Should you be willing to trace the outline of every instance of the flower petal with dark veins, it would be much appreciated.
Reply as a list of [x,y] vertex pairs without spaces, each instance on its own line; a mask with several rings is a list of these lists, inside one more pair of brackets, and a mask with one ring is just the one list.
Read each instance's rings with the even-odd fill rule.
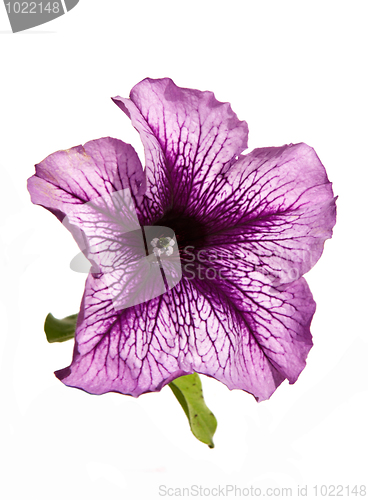
[[139,305],[118,311],[114,309],[108,285],[103,274],[100,278],[88,275],[76,330],[74,354],[71,366],[55,373],[57,377],[69,386],[80,388],[93,394],[100,394],[113,391],[134,396],[147,392],[160,390],[163,386],[176,378],[189,373],[180,369],[178,363],[179,346],[174,323],[167,303],[168,295],[166,294]]
[[68,211],[66,207],[86,203],[94,199],[108,195],[113,192],[128,188],[135,199],[139,202],[146,189],[145,182],[145,177],[142,166],[138,157],[132,146],[119,140],[108,137],[87,142],[84,146],[77,146],[67,150],[56,151],[36,166],[36,174],[28,180],[28,187],[33,203],[41,205],[58,214],[59,219],[63,220]]
[[145,392],[158,390],[175,378],[185,374],[196,372],[211,376],[226,384],[231,389],[241,389],[251,393],[260,401],[268,398],[286,377],[293,384],[304,367],[307,354],[312,345],[309,326],[316,307],[305,279],[298,280],[276,296],[268,294],[268,287],[255,280],[244,300],[243,310],[239,310],[230,297],[211,287],[204,281],[198,284],[184,278],[176,287],[160,297],[122,311],[115,311],[104,278],[95,278],[90,275],[87,280],[76,332],[76,345],[71,366],[55,374],[67,385],[80,388],[94,394],[100,394],[111,391],[138,396]]
[[[46,208],[55,215],[65,224],[72,233],[83,252],[88,245],[85,235],[108,239],[111,232],[121,231],[121,224],[125,225],[126,231],[139,228],[135,207],[141,203],[143,195],[146,189],[144,172],[138,156],[131,146],[119,140],[110,138],[104,138],[88,142],[84,145],[53,153],[36,166],[36,174],[28,180],[28,189],[31,195],[32,202]],[[125,204],[125,215],[121,218],[121,210]],[[118,197],[117,191],[124,194]],[[100,227],[96,233],[96,224]]]
[[196,90],[177,87],[169,78],[154,80],[147,78],[135,86],[130,93],[130,99],[115,97],[114,102],[132,119],[132,123],[139,132],[145,148],[147,181],[147,197],[152,198],[153,213],[147,215],[156,220],[173,207],[184,214],[191,215],[196,213],[198,202],[224,166],[234,161],[235,156],[247,148],[248,127],[245,121],[240,122],[228,103],[222,103],[216,100],[212,92],[203,92]]
[[[285,378],[294,383],[305,366],[308,353],[312,346],[312,339],[310,331],[310,324],[315,311],[315,303],[306,281],[302,278],[288,285],[282,290],[273,289],[263,282],[263,275],[259,274],[251,279],[246,293],[239,293],[233,296],[225,286],[219,287],[207,280],[194,280],[189,282],[200,314],[192,316],[197,328],[195,332],[196,343],[200,354],[205,353],[208,345],[205,333],[209,334],[212,339],[223,343],[223,349],[215,348],[216,354],[211,353],[212,363],[206,355],[202,355],[202,366],[197,367],[195,371],[213,376],[227,385],[231,389],[242,389],[253,394],[260,401],[268,398]],[[181,284],[186,285],[187,281],[182,279]],[[211,371],[205,371],[207,365],[207,370],[212,365]],[[202,309],[201,304],[206,304]]]
[[324,168],[314,150],[304,143],[280,147],[256,149],[247,155],[241,156],[235,164],[221,173],[206,200],[206,209],[201,220],[207,230],[205,246],[214,255],[212,259],[225,254],[225,261],[220,259],[218,265],[227,267],[228,256],[233,256],[233,262],[237,261],[239,270],[238,279],[250,272],[260,272],[267,276],[273,286],[289,283],[299,278],[315,264],[321,256],[325,240],[332,236],[332,230],[336,220],[336,200]]

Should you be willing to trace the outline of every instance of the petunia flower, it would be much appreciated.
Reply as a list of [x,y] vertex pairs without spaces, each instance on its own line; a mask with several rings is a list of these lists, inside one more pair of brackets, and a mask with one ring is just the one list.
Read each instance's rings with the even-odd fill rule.
[[[112,279],[101,267],[88,275],[77,323],[73,359],[70,366],[55,373],[64,384],[96,394],[114,391],[135,396],[160,389],[178,377],[196,372],[215,378],[231,389],[240,389],[253,394],[258,401],[268,399],[284,379],[294,383],[305,366],[308,353],[312,346],[310,326],[316,305],[303,275],[317,262],[335,223],[335,198],[324,168],[314,150],[304,143],[256,149],[244,156],[240,154],[247,147],[248,125],[236,117],[229,104],[217,101],[212,93],[178,87],[169,79],[145,79],[133,88],[128,99],[117,97],[112,100],[129,116],[145,147],[145,170],[133,148],[120,140],[105,138],[50,155],[36,167],[36,174],[28,180],[33,203],[44,206],[62,221],[67,217],[67,225],[83,252],[92,260],[94,241],[107,242],[111,262],[119,261],[120,277]],[[158,295],[130,306],[129,301],[117,307],[112,291],[124,298],[144,280],[146,268],[162,278]],[[173,287],[163,277],[163,261],[168,267],[175,254],[180,257],[181,275]],[[114,203],[114,193],[128,193],[131,199],[124,204]],[[148,254],[153,254],[142,269],[134,266]],[[134,211],[125,210],[133,199]],[[143,237],[145,252],[137,241]],[[156,278],[149,282],[155,289]],[[120,232],[121,223],[127,228]]]

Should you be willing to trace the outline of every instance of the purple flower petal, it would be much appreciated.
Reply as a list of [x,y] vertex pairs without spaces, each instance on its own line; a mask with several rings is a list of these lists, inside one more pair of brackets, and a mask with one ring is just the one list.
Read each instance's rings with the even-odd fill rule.
[[61,220],[77,206],[101,197],[108,197],[110,193],[129,188],[132,196],[139,205],[146,189],[144,173],[139,159],[132,146],[114,138],[102,138],[70,149],[56,152],[52,154],[36,166],[36,174],[28,180],[28,187],[33,203],[43,206],[51,211]]
[[174,322],[166,303],[167,294],[133,307],[118,312],[114,308],[104,275],[98,279],[89,274],[77,324],[75,349],[71,366],[55,373],[66,385],[77,387],[94,394],[100,394],[112,391],[137,396],[145,392],[161,390],[162,386],[187,373],[179,368],[177,357],[179,349]]
[[260,401],[268,398],[286,377],[293,384],[305,365],[305,360],[312,343],[309,328],[315,305],[305,279],[298,280],[276,297],[268,293],[268,287],[255,279],[243,301],[243,310],[238,310],[235,303],[220,290],[213,289],[205,280],[199,285],[187,280],[182,280],[177,287],[162,296],[140,305],[118,312],[114,309],[104,280],[89,275],[76,330],[76,345],[71,366],[55,373],[65,384],[97,394],[113,391],[136,396],[149,391],[157,391],[176,377],[195,371],[211,376],[226,384],[231,389],[242,389],[251,393]]
[[150,210],[146,212],[146,224],[158,219],[170,208],[174,206],[176,210],[187,214],[196,213],[199,200],[211,186],[219,172],[241,152],[247,147],[248,127],[245,121],[240,122],[228,103],[221,103],[215,99],[213,93],[177,87],[170,78],[156,80],[145,79],[133,88],[128,99],[117,97],[112,100],[132,119],[132,123],[139,132],[145,148],[147,181],[148,189],[146,194],[150,201]]
[[[314,150],[303,143],[281,147],[257,149],[245,156],[241,156],[236,163],[221,174],[206,201],[206,209],[201,219],[202,224],[208,229],[204,245],[218,256],[222,254],[232,255],[239,265],[239,278],[251,272],[261,272],[269,279],[269,283],[273,286],[291,282],[299,278],[315,264],[321,256],[325,240],[332,236],[332,230],[336,220],[336,204],[332,189],[324,168]],[[220,259],[218,265],[228,265]]]
[[[93,265],[92,273],[104,273],[104,281],[115,309],[118,310],[142,303],[161,295],[177,284],[181,277],[180,260],[176,244],[176,252],[171,251],[171,267],[167,268],[169,263],[162,262],[167,270],[165,285],[158,260],[146,256],[144,236],[136,214],[136,208],[142,200],[142,189],[145,185],[144,173],[139,160],[132,147],[114,139],[108,138],[90,142],[66,151],[60,151],[48,157],[36,167],[36,175],[29,180],[29,188],[33,202],[44,206],[54,213],[72,233],[83,252]],[[146,239],[150,237],[152,231],[149,227],[144,230]],[[168,229],[156,226],[156,230]]]
[[[28,180],[28,189],[31,195],[32,202],[46,208],[61,220],[72,233],[82,251],[88,247],[86,236],[94,236],[96,224],[103,223],[106,228],[106,233],[97,232],[101,239],[106,238],[114,226],[116,232],[121,231],[121,223],[127,224],[126,232],[140,227],[133,207],[140,204],[146,188],[145,177],[139,158],[132,147],[119,140],[108,138],[103,138],[63,151],[59,151],[52,154],[36,166],[36,174]],[[115,195],[118,190],[130,193],[125,208],[125,217],[117,219],[113,201],[119,201],[120,210],[124,202],[124,197]],[[108,199],[109,207],[105,207]]]

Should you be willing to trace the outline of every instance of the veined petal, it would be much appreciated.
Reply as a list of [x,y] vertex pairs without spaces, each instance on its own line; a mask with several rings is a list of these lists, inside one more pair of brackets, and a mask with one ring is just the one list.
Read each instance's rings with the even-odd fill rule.
[[325,240],[332,236],[332,229],[336,220],[336,204],[332,189],[324,168],[314,150],[305,144],[299,144],[280,147],[257,149],[245,156],[240,157],[238,161],[219,176],[218,183],[208,196],[204,218],[209,233],[206,238],[206,246],[213,252],[235,255],[240,268],[247,266],[248,271],[261,272],[268,277],[273,286],[289,283],[299,278],[311,268],[321,256]]
[[[104,239],[108,241],[112,233],[116,234],[135,229],[139,226],[135,207],[139,206],[146,188],[145,177],[140,161],[132,146],[114,138],[102,138],[70,149],[53,153],[36,166],[36,174],[28,180],[28,188],[33,203],[43,206],[59,218],[72,233],[82,251],[89,247],[86,237]],[[124,207],[124,217],[121,216]]]
[[299,280],[275,296],[268,292],[269,288],[260,281],[243,297],[245,306],[240,311],[229,297],[224,296],[223,291],[208,286],[206,281],[194,283],[187,279],[182,280],[175,288],[160,297],[122,311],[114,311],[106,284],[102,279],[89,275],[76,330],[76,345],[71,366],[55,373],[66,385],[80,388],[94,394],[114,391],[136,396],[149,391],[157,391],[172,380],[182,375],[197,372],[211,376],[226,384],[231,389],[241,389],[251,393],[260,401],[269,398],[280,383],[286,378],[293,384],[305,365],[305,359],[312,344],[309,327],[316,306],[304,278]]
[[247,293],[243,293],[241,303],[236,301],[225,289],[211,285],[208,280],[181,281],[182,286],[190,287],[191,292],[186,292],[191,298],[190,304],[196,304],[191,310],[191,322],[196,326],[194,336],[196,348],[196,353],[200,355],[200,362],[196,359],[194,371],[212,376],[225,384],[231,389],[242,389],[254,395],[258,401],[267,400],[285,378],[294,383],[305,366],[307,354],[312,346],[312,338],[310,332],[310,325],[315,309],[315,303],[306,281],[302,278],[281,291],[270,289],[259,275],[258,280],[253,279]]
[[148,189],[147,196],[153,200],[154,217],[158,218],[174,206],[176,210],[189,215],[196,215],[198,206],[198,201],[213,182],[219,172],[247,147],[248,127],[246,122],[238,120],[229,103],[221,103],[215,99],[213,93],[177,87],[169,78],[155,80],[147,78],[133,88],[128,99],[117,97],[112,100],[132,119],[132,123],[139,132],[145,148]]
[[179,347],[174,321],[171,316],[166,294],[136,306],[117,311],[113,307],[109,286],[105,281],[105,276],[98,278],[88,275],[76,330],[74,355],[71,366],[55,373],[66,385],[79,388],[93,394],[100,394],[113,391],[138,397],[142,393],[160,390],[163,386],[176,378],[189,373],[180,369],[178,361]]
[[108,198],[110,193],[129,188],[133,198],[139,204],[145,191],[145,176],[139,159],[133,147],[119,140],[108,137],[88,142],[83,146],[77,146],[70,149],[56,152],[52,154],[36,166],[36,174],[28,180],[28,188],[33,203],[43,206],[51,211],[61,220],[77,205],[81,205],[101,197]]

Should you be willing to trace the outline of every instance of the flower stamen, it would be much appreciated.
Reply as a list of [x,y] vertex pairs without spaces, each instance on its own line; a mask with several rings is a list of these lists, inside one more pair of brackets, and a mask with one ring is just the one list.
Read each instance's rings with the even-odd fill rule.
[[163,254],[168,256],[172,254],[173,252],[173,247],[175,244],[175,240],[169,237],[163,237],[159,238],[154,238],[151,242],[151,246],[153,247],[153,251],[156,256],[159,256]]

